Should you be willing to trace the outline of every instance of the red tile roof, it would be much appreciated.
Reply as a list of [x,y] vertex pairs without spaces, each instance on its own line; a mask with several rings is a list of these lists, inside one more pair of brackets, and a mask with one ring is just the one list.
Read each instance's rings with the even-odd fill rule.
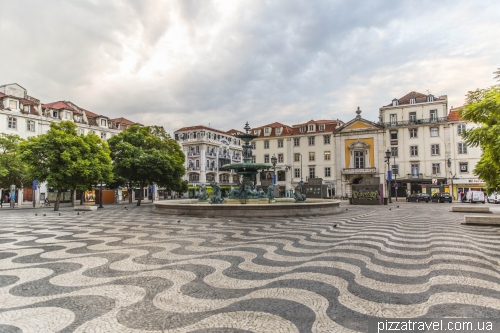
[[[403,105],[410,104],[410,99],[414,98],[417,104],[418,103],[427,102],[427,97],[429,96],[418,92],[413,91],[398,99],[398,105]],[[433,96],[433,100],[435,101],[444,100],[444,98]],[[391,103],[385,106],[388,107],[392,106],[392,100]]]
[[44,104],[42,104],[42,108],[49,108],[58,110],[63,109],[65,109],[77,112],[79,113],[79,111],[78,111],[67,104],[63,101],[59,101],[57,102],[50,103]]
[[2,98],[6,96],[7,96],[7,95],[1,92],[0,93],[0,98]]
[[36,105],[36,103],[34,103],[34,102],[24,98],[21,98],[20,101],[21,102],[24,104],[29,105]]
[[[259,134],[259,138],[280,137],[298,135],[303,135],[312,134],[333,132],[336,127],[343,124],[343,122],[336,120],[322,120],[314,121],[316,120],[311,120],[306,123],[298,124],[290,126],[282,124],[277,122],[260,127],[252,128],[251,133],[253,134],[255,130],[261,130]],[[315,132],[300,132],[300,128],[305,126],[310,123],[325,125],[325,129],[321,132],[318,126]],[[264,135],[263,127],[271,127],[272,129],[270,135]],[[277,135],[275,129],[279,127],[283,127],[281,134]]]
[[87,110],[83,109],[83,110],[85,113],[87,117],[99,117],[99,115]]
[[34,106],[32,104],[30,107],[30,114],[38,115],[36,114],[38,114]]
[[132,125],[136,124],[136,123],[129,120],[125,118],[121,117],[120,118],[112,119],[110,120],[117,123],[127,124],[128,125]]
[[450,109],[450,111],[447,118],[447,121],[461,121],[462,119],[459,114],[459,110],[463,108],[464,107],[460,107],[456,108]]

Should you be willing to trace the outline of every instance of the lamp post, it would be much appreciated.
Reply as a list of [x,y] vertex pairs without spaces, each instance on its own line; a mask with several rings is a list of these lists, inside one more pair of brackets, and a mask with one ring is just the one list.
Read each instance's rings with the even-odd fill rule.
[[392,203],[390,191],[390,178],[389,180],[390,162],[391,152],[388,148],[387,151],[385,153],[385,160],[387,163],[387,190],[388,202],[391,203]]
[[103,184],[102,180],[101,179],[100,194],[100,203],[98,208],[103,208],[102,202],[102,198]]
[[[398,187],[396,174],[393,169],[394,176],[395,192],[396,201],[398,201]],[[395,166],[396,160],[396,155],[392,156],[394,157],[394,165],[392,166]],[[399,172],[399,167],[398,170]]]
[[277,159],[274,153],[273,156],[271,158],[271,162],[273,166],[274,171],[273,172],[273,185],[276,184],[277,179],[276,174],[276,169]]

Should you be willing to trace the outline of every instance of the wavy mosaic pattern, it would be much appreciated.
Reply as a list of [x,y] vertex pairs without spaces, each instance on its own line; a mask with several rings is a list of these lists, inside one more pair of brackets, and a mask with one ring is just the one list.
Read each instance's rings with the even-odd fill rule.
[[459,225],[463,215],[449,213],[449,205],[432,204],[422,205],[400,203],[401,208],[389,210],[385,207],[354,207],[330,217],[263,219],[201,219],[153,214],[151,206],[122,208],[117,206],[79,215],[71,211],[54,212],[45,210],[46,216],[34,216],[34,211],[0,211],[0,332],[337,332],[364,332],[369,317],[465,317],[500,318],[500,234],[493,228]]

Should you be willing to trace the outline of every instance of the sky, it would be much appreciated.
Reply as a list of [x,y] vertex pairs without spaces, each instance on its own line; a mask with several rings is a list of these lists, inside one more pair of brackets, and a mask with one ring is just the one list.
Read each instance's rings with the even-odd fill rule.
[[253,128],[274,122],[291,125],[314,119],[339,119],[346,122],[352,119],[359,105],[366,120],[378,121],[379,108],[412,91],[448,96],[449,107],[462,105],[467,91],[495,85],[493,72],[500,67],[500,1],[442,0],[438,1],[370,0],[329,1],[295,0],[272,1],[254,0],[138,0],[134,1],[96,0],[55,1],[0,0],[0,33],[1,39],[0,84],[17,83],[27,89],[29,94],[45,103],[68,100],[85,109],[114,118],[122,117],[147,125],[163,125],[169,133],[185,126],[205,125],[222,130],[241,129],[247,120]]

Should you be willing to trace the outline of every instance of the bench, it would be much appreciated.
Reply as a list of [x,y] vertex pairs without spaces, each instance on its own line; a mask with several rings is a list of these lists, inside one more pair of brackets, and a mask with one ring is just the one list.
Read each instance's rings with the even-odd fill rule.
[[479,225],[500,226],[500,215],[486,216],[477,216],[469,215],[471,216],[465,216],[464,218],[464,222],[461,224],[478,225]]
[[97,206],[95,205],[77,205],[74,207],[74,211],[90,211],[97,210]]
[[464,205],[462,206],[452,206],[451,208],[451,212],[463,212],[482,213],[491,213],[490,208],[487,206],[476,206],[468,205]]

